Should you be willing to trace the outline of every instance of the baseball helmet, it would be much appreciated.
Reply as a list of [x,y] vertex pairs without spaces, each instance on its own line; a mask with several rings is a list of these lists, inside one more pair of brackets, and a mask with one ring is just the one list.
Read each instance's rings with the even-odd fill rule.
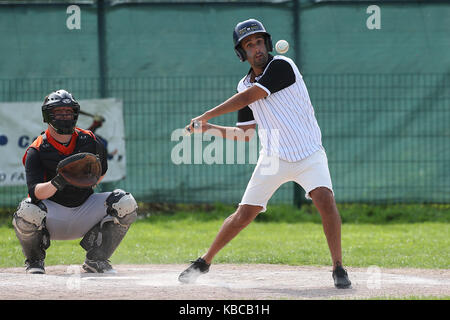
[[[61,89],[51,93],[46,97],[42,106],[42,113],[44,122],[49,124],[55,129],[58,134],[72,134],[74,130],[79,115],[80,107],[78,103],[72,95],[72,94],[65,90]],[[74,115],[73,119],[68,120],[56,119],[55,114],[51,111],[58,107],[71,107],[73,111]]]
[[233,34],[234,49],[238,57],[242,62],[246,60],[246,55],[245,51],[241,46],[241,41],[248,36],[253,34],[260,33],[264,34],[266,47],[268,52],[272,52],[273,48],[271,36],[266,30],[261,22],[255,19],[250,19],[238,23],[234,29]]

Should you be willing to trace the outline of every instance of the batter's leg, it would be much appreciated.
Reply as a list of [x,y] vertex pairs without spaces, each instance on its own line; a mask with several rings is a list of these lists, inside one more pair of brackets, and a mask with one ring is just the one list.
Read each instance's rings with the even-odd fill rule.
[[310,192],[310,195],[322,218],[323,227],[331,254],[333,263],[333,276],[335,287],[341,289],[351,288],[351,282],[348,277],[347,271],[343,268],[342,263],[341,234],[341,219],[331,190],[325,187],[319,187]]
[[244,205],[240,205],[237,210],[226,219],[206,254],[196,260],[185,270],[181,273],[178,279],[183,283],[193,283],[200,275],[208,272],[210,264],[215,255],[227,244],[242,230],[255,219],[256,216],[263,210],[263,206]]
[[327,240],[333,263],[333,268],[335,268],[337,264],[342,264],[341,234],[341,220],[333,195],[332,191],[324,187],[319,187],[310,192],[310,195],[314,204],[318,210],[321,216],[324,232]]
[[241,231],[249,224],[253,221],[263,208],[261,206],[245,205],[240,205],[237,210],[237,211],[230,215],[224,222],[215,239],[206,254],[202,256],[206,263],[210,264],[216,254],[227,244]]

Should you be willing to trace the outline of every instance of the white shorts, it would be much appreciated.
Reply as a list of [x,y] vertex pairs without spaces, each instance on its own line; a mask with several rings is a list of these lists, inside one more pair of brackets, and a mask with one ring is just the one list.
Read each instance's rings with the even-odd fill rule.
[[266,211],[266,206],[269,200],[277,189],[283,184],[290,181],[296,182],[305,190],[307,199],[311,199],[309,193],[313,190],[319,187],[325,187],[329,189],[333,192],[331,179],[329,171],[327,158],[325,150],[321,149],[306,158],[296,162],[287,162],[275,156],[260,155],[259,159],[239,206],[245,204],[264,207],[261,212]]

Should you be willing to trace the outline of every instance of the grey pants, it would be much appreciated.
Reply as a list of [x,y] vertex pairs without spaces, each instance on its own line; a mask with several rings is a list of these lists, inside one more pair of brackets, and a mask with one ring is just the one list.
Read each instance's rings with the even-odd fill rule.
[[51,240],[71,240],[81,238],[93,227],[103,219],[107,214],[107,208],[105,202],[106,199],[112,192],[106,192],[102,193],[93,193],[81,206],[72,208],[66,207],[47,199],[42,201],[47,206],[46,227],[49,232]]

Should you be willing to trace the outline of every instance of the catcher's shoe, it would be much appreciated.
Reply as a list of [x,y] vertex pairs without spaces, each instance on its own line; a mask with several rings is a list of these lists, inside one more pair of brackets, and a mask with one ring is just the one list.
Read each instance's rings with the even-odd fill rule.
[[201,258],[196,259],[198,260],[192,261],[191,262],[192,264],[185,270],[179,275],[178,280],[183,283],[191,283],[195,282],[198,277],[202,274],[204,274],[208,272],[211,264],[207,264],[205,260]]
[[351,282],[348,277],[348,275],[345,269],[340,265],[338,265],[333,271],[332,275],[334,280],[334,284],[336,288],[341,289],[350,288],[351,286]]
[[26,260],[25,262],[26,266],[26,273],[29,274],[45,274],[44,261],[45,260],[40,260],[30,261]]
[[113,274],[117,273],[117,271],[113,269],[109,261],[110,260],[99,260],[97,261],[86,259],[82,267],[86,272],[91,273],[98,273]]

